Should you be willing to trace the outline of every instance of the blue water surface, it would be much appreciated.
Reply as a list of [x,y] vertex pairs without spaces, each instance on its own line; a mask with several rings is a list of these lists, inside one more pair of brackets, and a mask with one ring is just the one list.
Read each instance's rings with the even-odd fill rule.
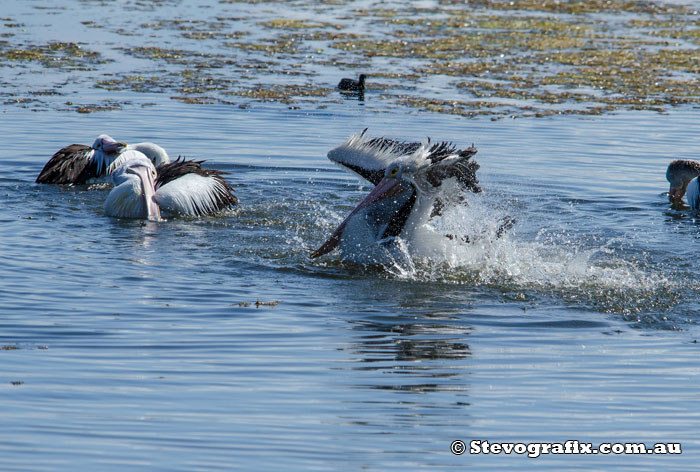
[[[0,108],[0,469],[16,471],[407,470],[693,470],[700,459],[698,328],[698,219],[690,211],[670,208],[664,171],[671,158],[698,156],[699,110],[687,106],[666,113],[630,112],[594,117],[562,116],[491,121],[405,110],[381,110],[370,101],[342,100],[323,106],[188,104],[158,94],[134,94],[134,99],[153,104],[87,114],[50,107],[42,110],[6,104]],[[468,212],[444,223],[471,226],[511,214],[517,223],[504,240],[456,246],[443,257],[387,267],[366,267],[343,262],[336,252],[312,261],[309,256],[371,188],[327,161],[326,152],[365,127],[370,134],[410,139],[449,139],[461,146],[476,145],[484,194],[474,198]],[[33,180],[53,152],[72,142],[89,144],[103,131],[126,142],[155,141],[174,155],[207,160],[205,165],[227,172],[241,205],[217,217],[146,222],[108,218],[102,208],[109,189],[37,185]],[[451,454],[452,441],[547,442],[682,443],[681,455],[593,455]],[[107,91],[85,88],[85,96],[102,99]]]

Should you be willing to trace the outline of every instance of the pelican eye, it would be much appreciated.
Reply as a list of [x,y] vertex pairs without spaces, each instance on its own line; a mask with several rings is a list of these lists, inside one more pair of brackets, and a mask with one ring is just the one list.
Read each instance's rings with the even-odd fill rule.
[[153,169],[151,169],[151,175],[155,180],[156,176],[156,171]]
[[400,170],[399,166],[395,166],[395,167],[390,168],[388,173],[390,177],[395,177],[399,174],[399,170]]

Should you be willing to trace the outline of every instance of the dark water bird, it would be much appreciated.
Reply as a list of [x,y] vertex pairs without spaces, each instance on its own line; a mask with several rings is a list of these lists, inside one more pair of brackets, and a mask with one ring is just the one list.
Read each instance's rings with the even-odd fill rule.
[[118,141],[106,134],[102,134],[96,138],[92,146],[74,144],[67,146],[56,152],[46,164],[36,179],[36,183],[49,184],[65,184],[80,185],[106,181],[110,172],[120,165],[118,161],[121,155],[128,150],[136,150],[146,155],[157,166],[161,164],[170,162],[169,157],[164,149],[152,143],[146,142],[129,145]]
[[687,195],[688,204],[692,210],[700,210],[700,184],[699,180],[700,174],[700,162],[689,160],[674,160],[669,165],[666,173],[666,177],[670,184],[669,197],[674,203],[680,202],[684,195]]
[[439,196],[443,182],[453,178],[458,191],[481,192],[476,172],[479,166],[473,158],[477,151],[473,146],[461,150],[449,142],[432,143],[403,142],[388,138],[365,138],[365,132],[351,136],[346,142],[327,153],[330,160],[359,175],[375,185],[374,189],[345,219],[322,245],[311,254],[311,258],[322,256],[340,246],[343,252],[369,251],[378,246],[385,246],[392,243],[397,236],[410,241],[415,230],[441,211],[446,204]]
[[358,92],[363,93],[365,89],[365,84],[366,74],[360,74],[358,80],[347,78],[343,78],[339,83],[337,87],[339,90],[343,91]]
[[238,203],[238,199],[234,196],[230,187],[223,177],[224,172],[201,167],[201,161],[178,159],[171,163],[162,164],[156,168],[146,155],[136,150],[128,150],[123,153],[119,166],[112,172],[111,177],[114,186],[105,203],[105,213],[109,216],[143,219],[161,220],[161,210],[174,215],[196,217],[215,214],[222,210]]

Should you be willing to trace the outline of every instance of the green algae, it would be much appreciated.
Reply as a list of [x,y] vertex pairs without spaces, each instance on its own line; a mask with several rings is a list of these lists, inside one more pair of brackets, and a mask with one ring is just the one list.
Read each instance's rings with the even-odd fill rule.
[[309,20],[297,19],[283,19],[276,19],[260,22],[259,25],[269,28],[290,29],[322,28],[328,28],[343,29],[341,25],[323,22],[313,22]]
[[[688,12],[688,7],[664,4],[647,0],[562,0],[554,1],[532,0],[470,0],[470,7],[492,8],[498,10],[521,10],[558,13],[570,15],[579,15],[595,13],[620,13],[663,14],[684,14]],[[463,0],[440,0],[440,5],[447,5],[464,4]]]
[[210,97],[198,96],[192,96],[186,95],[188,96],[172,96],[171,99],[182,101],[183,103],[194,104],[212,104],[217,103],[217,100]]
[[77,43],[67,42],[51,42],[51,43],[39,45],[29,45],[23,48],[4,48],[0,49],[0,58],[10,62],[36,62],[47,68],[61,68],[69,70],[89,70],[94,68],[98,65],[109,61],[104,60],[99,52],[86,49]]
[[298,47],[297,38],[294,36],[280,36],[280,37],[257,42],[230,42],[226,43],[226,46],[243,50],[249,52],[260,52],[269,55],[296,54],[298,51]]
[[117,110],[121,109],[121,104],[111,101],[103,103],[97,104],[76,104],[70,101],[63,103],[67,108],[64,109],[71,110],[83,114],[87,114],[97,112],[101,112]]
[[[74,43],[25,44],[11,36],[0,42],[0,68],[37,66],[41,69],[96,71],[80,79],[107,92],[167,93],[172,99],[192,104],[221,103],[247,107],[256,102],[313,103],[320,108],[341,99],[334,87],[340,77],[369,73],[364,99],[387,109],[398,107],[470,117],[545,116],[562,113],[592,115],[623,109],[665,111],[677,105],[700,105],[700,19],[690,6],[641,0],[517,0],[469,0],[442,0],[434,7],[414,7],[411,2],[391,8],[353,9],[353,3],[305,0],[294,7],[310,12],[305,17],[285,18],[270,0],[219,0],[223,4],[246,3],[256,12],[229,16],[222,14],[204,18],[180,18],[168,14],[174,3],[166,1],[133,4],[130,8],[151,9],[159,14],[128,31],[95,19],[81,18],[82,28],[100,28],[122,36],[144,36],[141,42],[109,46],[109,53],[137,59],[138,65],[106,73],[98,71],[98,65],[108,62],[101,54]],[[15,101],[29,107],[42,90],[60,95],[65,83],[45,84]],[[4,18],[7,31],[23,27],[16,19]],[[97,106],[83,105],[89,112],[101,110]]]
[[233,90],[225,93],[230,95],[234,95],[246,98],[250,98],[261,101],[278,101],[284,103],[294,103],[298,98],[319,97],[323,97],[332,92],[332,88],[318,87],[312,84],[298,85],[267,85],[259,84],[256,88]]

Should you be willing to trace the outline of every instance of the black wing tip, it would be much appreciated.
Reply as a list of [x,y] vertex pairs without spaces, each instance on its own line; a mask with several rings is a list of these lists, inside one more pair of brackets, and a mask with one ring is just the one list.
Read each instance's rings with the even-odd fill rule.
[[474,144],[472,143],[473,144],[469,147],[463,150],[459,150],[458,153],[460,157],[464,157],[468,158],[474,156],[478,151]]
[[[467,159],[475,155],[478,151],[474,144],[465,149],[457,149],[457,147],[452,141],[443,141],[433,144],[429,149],[429,153],[428,158],[434,163],[442,160],[450,156],[456,155],[462,159]],[[430,138],[427,143],[430,144]]]
[[92,148],[88,146],[80,144],[72,144],[62,148],[54,153],[46,163],[37,177],[34,183],[45,184],[85,184],[89,178],[99,177],[87,154]]

